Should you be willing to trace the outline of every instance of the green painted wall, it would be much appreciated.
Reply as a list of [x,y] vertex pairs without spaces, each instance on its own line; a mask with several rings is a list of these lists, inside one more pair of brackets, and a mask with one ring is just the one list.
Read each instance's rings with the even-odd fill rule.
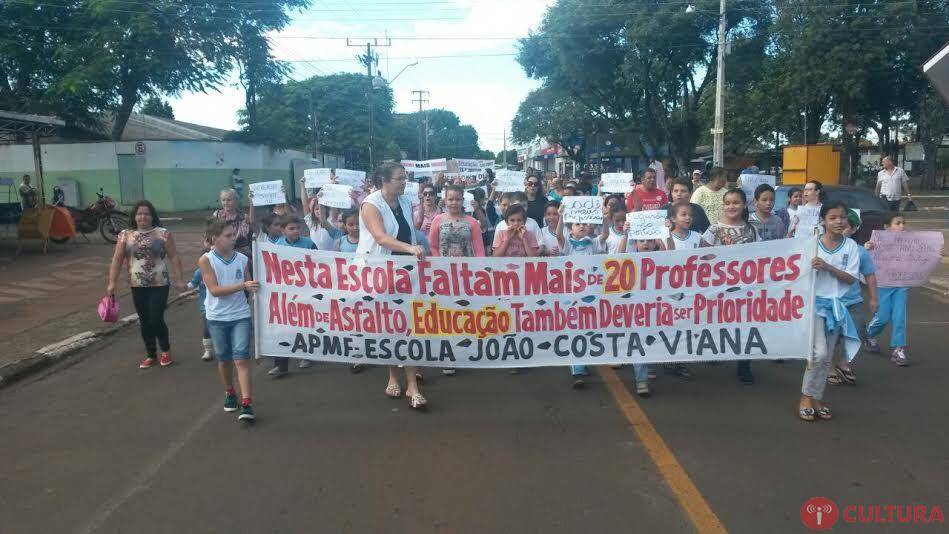
[[[230,171],[218,169],[146,169],[142,170],[145,197],[153,203],[160,212],[170,212],[200,210],[218,207],[219,192],[230,185]],[[90,170],[86,171],[44,171],[44,187],[47,200],[52,199],[52,188],[61,181],[76,181],[79,185],[79,206],[86,207],[96,200],[96,193],[101,186],[105,195],[111,196],[123,209],[118,170]],[[252,169],[240,169],[246,184],[283,179],[290,198],[298,198],[298,193],[294,188],[299,184],[291,184],[288,170]],[[18,184],[23,174],[34,175],[33,169],[18,171],[5,171],[2,175],[15,177]],[[241,205],[248,205],[245,197]]]

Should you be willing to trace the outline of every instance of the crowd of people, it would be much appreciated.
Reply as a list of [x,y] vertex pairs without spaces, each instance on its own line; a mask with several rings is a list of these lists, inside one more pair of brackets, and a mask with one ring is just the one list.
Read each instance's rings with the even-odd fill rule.
[[[203,325],[203,360],[216,358],[225,393],[224,410],[240,411],[239,420],[253,421],[251,357],[252,317],[248,296],[260,288],[251,271],[250,252],[254,239],[283,246],[382,256],[521,257],[638,253],[741,244],[815,234],[819,235],[818,253],[812,264],[816,272],[816,336],[804,371],[798,415],[804,421],[829,420],[834,415],[823,401],[825,386],[857,383],[851,361],[862,344],[868,351],[880,351],[877,336],[891,323],[891,359],[897,366],[906,366],[906,288],[877,287],[870,255],[874,242],[861,246],[849,238],[861,224],[858,213],[839,202],[826,200],[821,182],[813,180],[788,192],[788,207],[775,212],[775,188],[760,184],[749,199],[742,188],[728,186],[726,170],[713,167],[706,183],[698,170],[689,178],[668,178],[658,168],[647,168],[626,194],[601,193],[602,185],[588,172],[572,180],[550,172],[527,171],[522,191],[498,192],[490,169],[483,187],[473,187],[468,178],[448,179],[442,174],[420,179],[417,200],[404,194],[409,176],[399,163],[386,163],[368,177],[363,188],[354,188],[350,210],[321,206],[319,190],[308,190],[301,179],[302,216],[291,203],[259,208],[268,212],[255,221],[253,195],[248,196],[249,211],[245,214],[233,188],[220,192],[220,207],[208,220],[204,253],[187,287],[198,289]],[[171,233],[161,225],[153,205],[143,200],[133,209],[132,228],[119,235],[109,275],[108,293],[113,295],[123,262],[127,264],[146,351],[141,369],[173,364],[164,313],[170,282],[184,283],[182,268]],[[390,398],[406,398],[411,409],[421,409],[429,403],[421,390],[424,378],[417,368],[391,366],[383,393]],[[627,213],[642,210],[665,210],[667,234],[659,240],[628,239]],[[576,195],[602,197],[602,224],[564,223],[564,198]],[[645,398],[651,394],[650,381],[657,376],[651,364],[634,364],[633,368],[635,392]],[[797,212],[804,204],[818,208],[821,222],[815,229],[799,224]],[[751,360],[737,361],[737,378],[744,384],[755,384]],[[694,377],[689,365],[678,363],[661,366],[669,373],[688,381]],[[278,379],[290,373],[289,358],[274,358],[270,376]],[[585,366],[570,366],[570,385],[583,388],[588,371]],[[885,217],[885,231],[903,231],[906,221],[896,211]],[[310,367],[312,361],[300,359],[299,367]],[[455,375],[456,369],[445,368],[443,375]],[[365,366],[353,365],[352,372],[359,373]],[[235,387],[235,369],[241,398]]]

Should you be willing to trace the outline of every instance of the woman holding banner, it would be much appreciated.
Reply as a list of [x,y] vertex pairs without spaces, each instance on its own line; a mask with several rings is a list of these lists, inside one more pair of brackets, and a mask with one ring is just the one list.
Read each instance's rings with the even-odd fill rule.
[[[412,213],[412,201],[403,195],[407,178],[404,166],[396,163],[386,163],[379,168],[374,177],[374,185],[378,189],[364,199],[360,208],[360,231],[357,253],[379,256],[402,255],[414,256],[420,260],[425,258],[425,249],[417,244],[410,218]],[[417,378],[413,367],[405,366],[407,386],[405,392],[411,408],[421,410],[428,402],[418,388]],[[384,393],[391,398],[401,398],[402,392],[398,378],[398,369],[390,365],[388,383]]]
[[[432,223],[428,238],[432,256],[459,257],[484,257],[486,254],[480,225],[476,219],[465,214],[464,205],[464,190],[458,185],[447,185],[445,189],[445,203],[447,211],[436,216]],[[445,368],[441,372],[447,376],[455,375],[455,368]]]
[[544,215],[545,207],[548,201],[542,182],[538,176],[528,176],[525,180],[525,192],[527,196],[526,210],[528,217],[533,219],[542,227],[544,223]]

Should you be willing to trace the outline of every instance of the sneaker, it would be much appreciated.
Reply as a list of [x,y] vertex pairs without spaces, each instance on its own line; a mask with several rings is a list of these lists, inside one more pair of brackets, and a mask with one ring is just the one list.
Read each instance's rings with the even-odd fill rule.
[[238,417],[238,421],[244,421],[249,423],[255,420],[253,409],[251,404],[246,404],[241,406],[240,413]]
[[202,342],[204,352],[200,358],[204,361],[208,361],[212,360],[213,356],[212,352],[213,350],[213,344],[211,339],[203,339]]
[[157,362],[156,358],[152,357],[147,357],[140,363],[139,368],[141,369],[145,369],[153,367]]
[[353,364],[351,368],[351,372],[354,374],[357,374],[365,370],[366,366],[365,364]]
[[159,364],[163,367],[170,366],[173,362],[169,352],[162,352],[159,358]]
[[641,397],[649,397],[651,393],[649,386],[648,381],[643,381],[639,382],[636,382],[635,388],[636,390],[636,394]]
[[739,373],[738,377],[742,384],[747,385],[753,385],[755,381],[754,376],[750,371]]
[[907,357],[903,348],[897,348],[893,350],[890,360],[898,366],[902,367],[909,366],[909,363]]
[[585,385],[585,381],[583,377],[581,376],[574,376],[573,378],[572,387],[575,389],[579,389],[584,387]]
[[276,378],[284,376],[288,374],[288,371],[282,369],[278,366],[274,366],[269,372],[268,370],[268,375]]
[[444,376],[453,376],[456,374],[456,370],[452,368],[445,368],[441,371]]
[[224,403],[224,412],[233,412],[238,410],[238,400],[236,395],[232,393],[226,393]]
[[301,359],[299,362],[299,368],[303,369],[308,368],[312,366],[312,361],[305,359]]
[[650,379],[655,379],[657,378],[657,374],[654,368],[650,366],[648,370],[647,371],[647,377]]
[[868,337],[866,341],[867,350],[871,352],[878,353],[880,352],[880,346],[878,341],[876,338]]

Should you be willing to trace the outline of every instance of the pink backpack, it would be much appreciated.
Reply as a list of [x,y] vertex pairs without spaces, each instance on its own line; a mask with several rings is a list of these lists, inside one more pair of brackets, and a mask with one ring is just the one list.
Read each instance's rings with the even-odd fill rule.
[[119,304],[113,295],[108,295],[101,298],[98,307],[98,314],[101,320],[108,323],[112,323],[117,321],[119,317]]

